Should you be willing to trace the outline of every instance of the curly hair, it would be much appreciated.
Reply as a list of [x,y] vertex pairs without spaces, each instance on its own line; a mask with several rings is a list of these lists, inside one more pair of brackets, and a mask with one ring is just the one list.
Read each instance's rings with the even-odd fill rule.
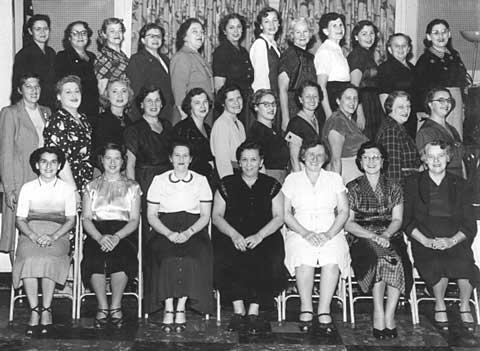
[[254,32],[255,38],[258,38],[263,31],[262,28],[262,22],[263,18],[267,17],[269,13],[273,12],[274,13],[276,14],[278,20],[279,26],[277,31],[275,34],[274,39],[277,40],[281,34],[282,30],[282,21],[279,11],[272,7],[264,7],[258,14],[254,23]]
[[93,34],[92,30],[89,26],[87,22],[79,20],[72,22],[65,28],[64,35],[62,42],[64,49],[71,48],[71,45],[70,38],[72,34],[72,30],[74,26],[79,24],[83,26],[87,32],[88,41],[86,46],[89,46],[91,42],[91,38]]
[[218,26],[218,38],[220,42],[227,40],[225,32],[229,21],[233,19],[238,19],[242,27],[242,33],[239,42],[242,42],[244,39],[246,34],[247,26],[246,22],[246,18],[241,15],[237,13],[230,13],[222,18]]

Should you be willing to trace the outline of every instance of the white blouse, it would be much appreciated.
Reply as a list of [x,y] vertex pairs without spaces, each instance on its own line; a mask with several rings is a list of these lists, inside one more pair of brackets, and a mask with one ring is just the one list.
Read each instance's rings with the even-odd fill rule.
[[317,75],[324,74],[328,76],[328,81],[350,82],[350,71],[347,59],[343,54],[341,47],[333,41],[327,38],[318,49],[315,55],[314,60]]

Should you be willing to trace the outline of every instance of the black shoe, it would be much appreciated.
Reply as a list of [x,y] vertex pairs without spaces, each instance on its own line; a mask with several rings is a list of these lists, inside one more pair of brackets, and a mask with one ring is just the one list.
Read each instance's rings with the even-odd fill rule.
[[263,334],[267,332],[268,330],[269,325],[267,321],[262,317],[258,315],[250,314],[252,315],[248,315],[247,321],[248,325],[248,333],[254,335]]
[[393,339],[398,337],[398,332],[396,327],[391,329],[389,328],[385,328],[384,330],[384,334],[386,338],[388,338]]
[[[179,333],[183,332],[186,328],[186,322],[180,323],[175,322],[175,330],[178,334]],[[178,310],[177,309],[176,314],[185,314],[185,310],[181,311]]]
[[240,331],[244,329],[245,327],[245,319],[244,321],[245,316],[237,313],[234,313],[232,316],[230,321],[226,329],[229,332]]
[[[48,337],[50,336],[53,329],[53,324],[51,323],[46,325],[42,323],[40,325],[39,335],[42,337]],[[48,313],[52,314],[52,308],[50,307],[47,308],[43,307],[41,312],[45,311],[50,312]]]
[[93,325],[95,329],[105,328],[108,322],[109,314],[109,310],[107,309],[97,309],[97,316],[98,314],[102,314],[105,316],[100,318],[95,317]]
[[[474,332],[475,330],[475,322],[469,322],[465,321],[461,318],[462,323],[467,330],[471,332]],[[464,314],[470,314],[473,320],[473,316],[471,312],[472,311],[459,311],[462,318],[463,313]]]
[[[299,314],[299,324],[298,324],[300,331],[304,333],[308,333],[312,328],[313,322],[313,312],[309,311],[301,311]],[[300,316],[303,314],[307,314],[312,315],[312,319],[308,321],[302,320],[300,320]]]
[[[162,322],[160,329],[165,333],[170,333],[175,330],[174,329],[175,325],[174,322],[170,323],[166,323]],[[176,312],[172,311],[165,310],[164,313],[165,314],[173,314]]]
[[[124,323],[123,313],[121,308],[113,308],[109,310],[110,318],[110,322],[113,327],[117,329],[121,329],[123,327]],[[121,315],[121,317],[115,317],[116,313],[117,314],[120,313]]]
[[445,310],[438,310],[434,311],[434,323],[436,327],[440,330],[444,331],[448,331],[449,329],[449,324],[448,320],[446,321],[437,321],[435,317],[436,314],[439,313],[447,313],[447,311]]
[[373,327],[372,334],[376,339],[381,340],[385,339],[385,333],[386,329],[379,330],[379,329],[374,328]]
[[[25,331],[25,335],[28,337],[34,337],[38,334],[39,330],[39,326],[38,324],[36,325],[27,325],[27,327]],[[38,314],[40,319],[43,309],[44,308],[38,305],[30,309],[30,312],[34,312]]]
[[[317,322],[318,322],[317,327],[317,331],[318,333],[323,335],[328,336],[332,335],[335,331],[336,330],[334,324],[333,325],[333,320],[330,314],[331,313],[319,313],[321,314],[317,314]],[[322,316],[330,316],[331,321],[326,323],[324,322],[319,322],[318,318]]]

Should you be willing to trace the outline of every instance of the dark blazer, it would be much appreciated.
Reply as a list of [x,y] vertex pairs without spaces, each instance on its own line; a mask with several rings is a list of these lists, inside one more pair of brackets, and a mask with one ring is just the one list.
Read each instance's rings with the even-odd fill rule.
[[[163,109],[159,117],[172,122],[172,112],[174,104],[174,100],[171,85],[170,73],[163,66],[158,60],[145,49],[142,49],[131,57],[129,63],[126,69],[126,73],[131,83],[132,88],[136,97],[143,86],[152,84],[158,86],[165,100]],[[130,114],[133,121],[140,119],[142,115],[135,103]],[[170,66],[170,61],[166,55],[160,54],[160,56],[167,68]]]
[[92,125],[94,125],[98,116],[99,110],[99,100],[98,83],[94,71],[94,64],[96,57],[92,52],[86,51],[89,58],[88,62],[82,59],[73,48],[68,48],[63,51],[58,52],[55,61],[55,69],[56,79],[58,80],[68,75],[76,75],[81,79],[82,89],[82,100],[79,111],[85,114]]

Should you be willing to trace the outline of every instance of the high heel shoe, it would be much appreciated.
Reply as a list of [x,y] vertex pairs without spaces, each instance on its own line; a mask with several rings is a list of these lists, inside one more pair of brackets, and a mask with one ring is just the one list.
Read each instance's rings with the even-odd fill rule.
[[384,333],[385,337],[388,338],[393,339],[398,337],[398,332],[396,327],[391,329],[389,328],[385,328]]
[[[313,312],[309,311],[301,311],[299,314],[299,322],[298,327],[299,325],[299,330],[304,333],[308,333],[312,328],[313,322]],[[312,319],[307,321],[301,320],[300,321],[300,316],[303,314],[307,314],[312,315]]]
[[376,339],[381,340],[385,339],[385,330],[387,329],[378,330],[380,329],[373,328],[372,333],[372,334]]
[[[434,325],[440,330],[444,331],[448,331],[449,327],[449,323],[447,319],[447,321],[437,321],[435,317],[434,315]],[[439,313],[447,313],[447,311],[445,310],[436,310],[435,309],[434,314],[435,315]]]
[[[45,337],[46,337],[50,336],[53,328],[53,323],[47,324],[40,323],[40,330],[39,332],[40,336]],[[52,313],[52,308],[50,307],[46,307],[48,308],[43,307],[42,309],[42,313],[46,311],[46,312],[50,313],[50,316]]]
[[[183,332],[186,328],[186,322],[182,322],[182,323],[175,322],[175,330],[178,334],[179,333]],[[178,314],[182,314],[185,315],[185,310],[181,310],[181,311],[178,310],[174,313]]]
[[[165,333],[171,333],[174,329],[174,322],[170,323],[168,323],[162,322],[160,329]],[[164,315],[170,314],[174,315],[176,313],[173,311],[164,310]]]
[[[318,330],[321,334],[328,336],[332,335],[335,331],[335,327],[333,323],[333,320],[330,314],[331,313],[319,313],[321,314],[317,314]],[[324,323],[326,322],[320,322],[318,318],[322,316],[329,316],[330,318],[330,322]]]
[[[113,308],[109,310],[110,316],[110,321],[113,327],[114,327],[118,329],[122,328],[124,323],[123,313],[121,308]],[[119,314],[117,313],[121,313],[121,317],[114,317],[115,314]]]
[[[39,330],[39,326],[38,324],[36,325],[27,325],[27,327],[25,331],[25,335],[28,337],[31,337],[36,336]],[[39,318],[41,317],[41,314],[43,310],[43,307],[39,305],[36,306],[30,309],[31,314],[33,312],[34,312],[38,314]]]
[[97,309],[97,315],[99,314],[103,314],[104,316],[105,317],[98,318],[97,316],[95,317],[93,325],[95,329],[100,329],[106,327],[107,323],[108,323],[109,313],[109,309]]
[[[463,324],[468,331],[473,332],[475,331],[475,323],[474,321],[470,322],[464,321],[463,318],[461,318],[462,324]],[[470,314],[473,320],[473,316],[471,312],[472,311],[459,311],[461,316],[462,317],[463,314]]]

